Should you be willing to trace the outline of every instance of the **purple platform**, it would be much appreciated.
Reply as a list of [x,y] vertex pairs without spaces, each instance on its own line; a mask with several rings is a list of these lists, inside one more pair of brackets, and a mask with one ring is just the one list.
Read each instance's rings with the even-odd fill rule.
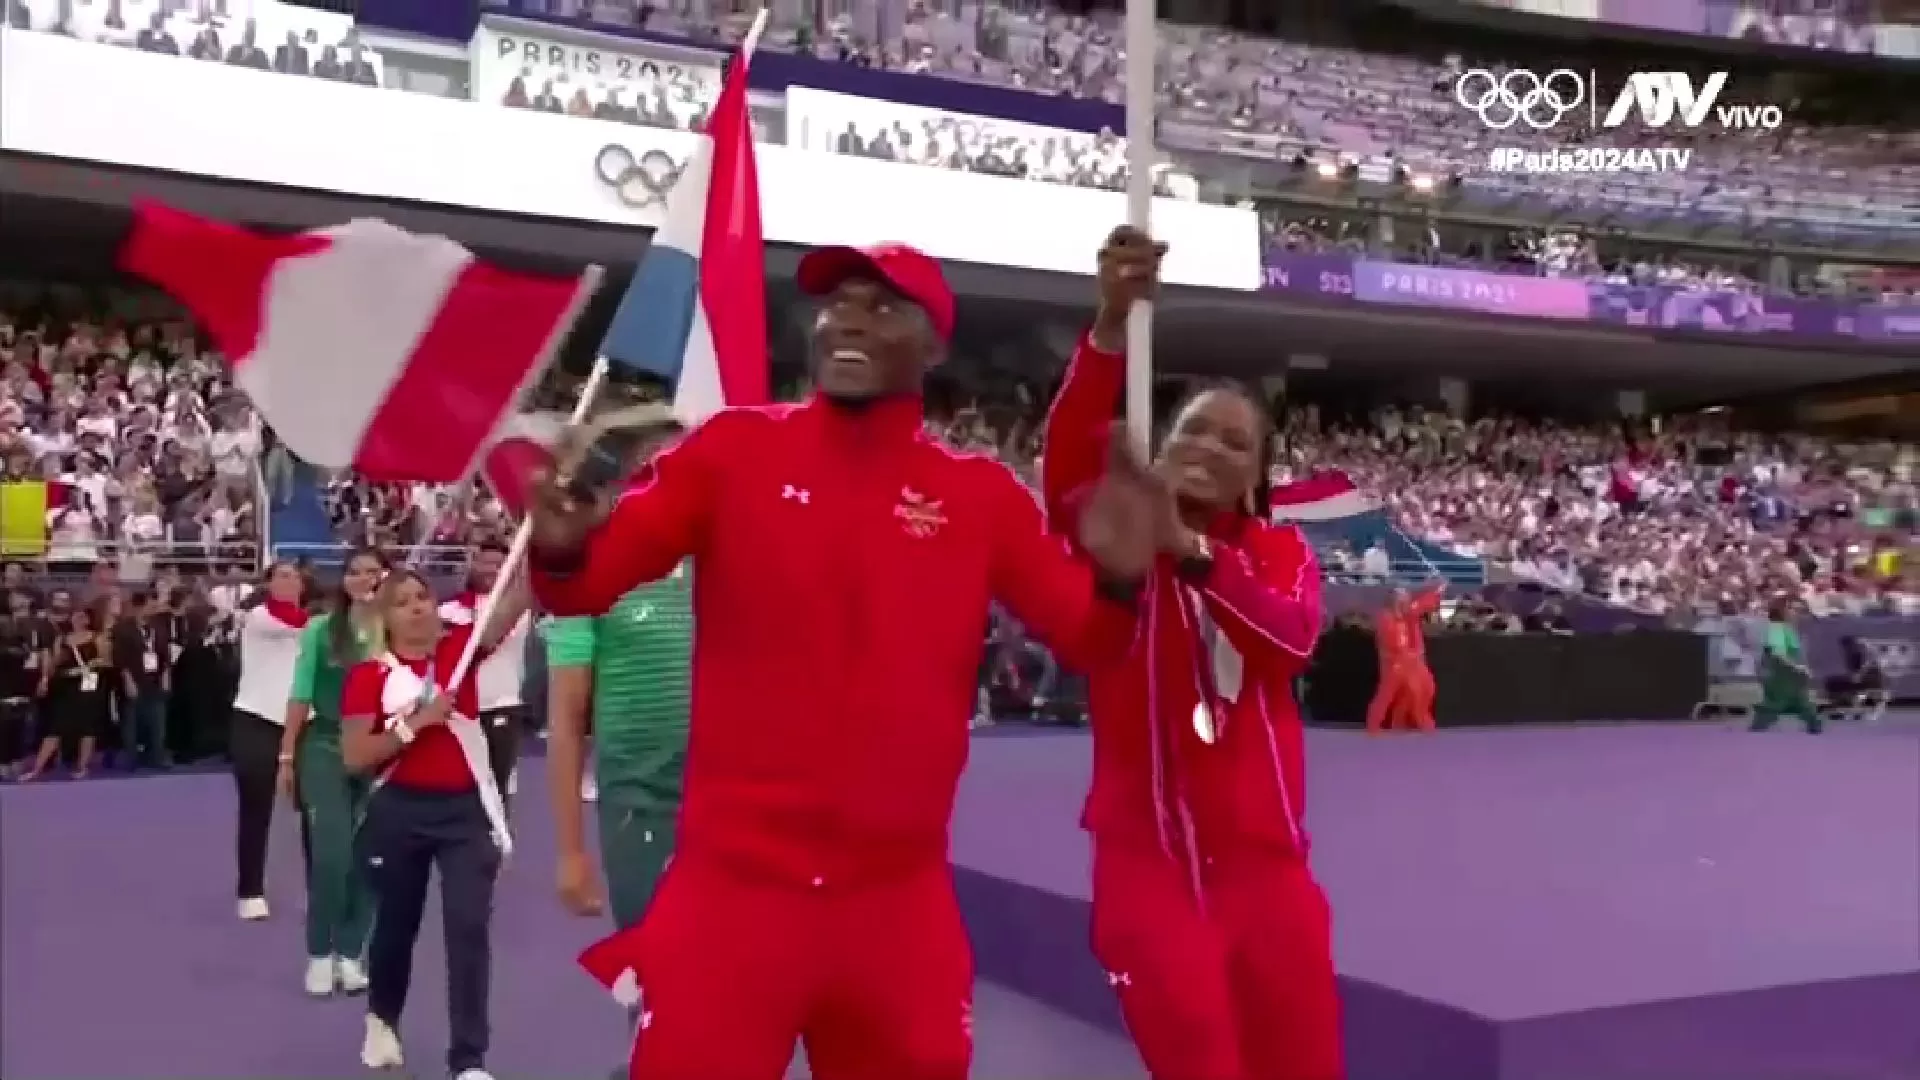
[[[270,873],[274,918],[244,925],[233,914],[232,783],[221,773],[0,787],[0,1076],[8,1080],[343,1080],[370,1076],[357,1061],[364,1003],[358,999],[312,1001],[301,994],[300,867],[292,814],[277,814]],[[501,1080],[602,1080],[625,1053],[624,1021],[617,1007],[572,962],[577,949],[606,931],[603,922],[565,916],[552,896],[553,855],[547,793],[538,763],[529,763],[515,811],[521,845],[499,888],[495,929],[494,1050],[490,1063]],[[1140,1074],[1127,1040],[993,985],[981,984],[975,997],[976,1076],[1004,1080],[1120,1080]],[[403,1026],[411,1076],[438,1077],[446,1038],[444,974],[436,898],[422,932],[413,991]]]
[[[1473,730],[1379,740],[1344,732],[1310,732],[1310,825],[1316,868],[1333,901],[1352,1080],[1902,1080],[1920,1077],[1920,735],[1909,729],[1756,735],[1721,728],[1625,726],[1605,728]],[[976,739],[955,828],[954,856],[983,976],[1117,1031],[1112,995],[1088,948],[1088,843],[1076,824],[1090,766],[1085,735]]]

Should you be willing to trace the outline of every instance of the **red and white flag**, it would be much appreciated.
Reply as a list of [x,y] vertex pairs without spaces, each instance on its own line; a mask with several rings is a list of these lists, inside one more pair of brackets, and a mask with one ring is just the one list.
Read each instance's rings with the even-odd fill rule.
[[1269,493],[1271,511],[1275,520],[1312,522],[1344,519],[1376,509],[1376,504],[1359,490],[1347,474],[1337,470],[1315,473],[1294,483],[1273,486]]
[[313,465],[353,468],[375,479],[452,483],[469,476],[522,393],[547,367],[593,290],[597,270],[571,279],[526,275],[490,266],[450,239],[417,235],[370,219],[301,235],[272,237],[147,203],[137,208],[134,230],[121,253],[121,267],[160,286],[190,309],[230,359],[237,383],[292,452]]
[[518,519],[524,517],[526,497],[532,477],[538,472],[552,469],[555,464],[555,452],[569,426],[569,417],[555,412],[515,414],[507,419],[483,459],[481,478],[511,517]]

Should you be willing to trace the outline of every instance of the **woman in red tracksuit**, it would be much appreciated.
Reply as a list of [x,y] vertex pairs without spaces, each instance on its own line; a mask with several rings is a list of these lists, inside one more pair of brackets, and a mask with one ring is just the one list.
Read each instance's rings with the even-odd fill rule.
[[[1094,775],[1083,824],[1093,834],[1093,946],[1121,1000],[1126,1022],[1154,1080],[1339,1080],[1343,1069],[1327,900],[1308,869],[1304,806],[1303,734],[1291,686],[1306,665],[1321,623],[1319,576],[1310,548],[1297,528],[1272,528],[1260,513],[1271,430],[1263,405],[1244,389],[1217,387],[1198,392],[1176,415],[1156,467],[1174,494],[1162,550],[1144,605],[1144,626],[1127,661],[1091,675]],[[1102,312],[1074,357],[1047,421],[1043,485],[1052,526],[1064,530],[1106,462],[1111,419],[1124,386],[1124,324],[1131,302],[1151,290],[1162,247],[1123,227],[1100,254]]]

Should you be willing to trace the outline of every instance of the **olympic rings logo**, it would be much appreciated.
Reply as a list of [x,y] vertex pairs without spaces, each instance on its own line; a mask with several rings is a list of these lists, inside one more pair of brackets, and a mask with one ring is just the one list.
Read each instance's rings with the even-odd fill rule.
[[628,207],[643,210],[663,205],[684,171],[685,165],[660,149],[649,149],[636,157],[631,150],[621,144],[607,144],[595,155],[594,166],[598,178],[613,191],[616,197]]
[[1553,70],[1543,77],[1527,70],[1516,69],[1497,74],[1483,69],[1466,70],[1457,76],[1453,86],[1454,99],[1463,108],[1475,113],[1489,130],[1505,131],[1522,122],[1535,131],[1545,131],[1555,126],[1566,114],[1586,102],[1587,90],[1585,79],[1578,73],[1565,68]]

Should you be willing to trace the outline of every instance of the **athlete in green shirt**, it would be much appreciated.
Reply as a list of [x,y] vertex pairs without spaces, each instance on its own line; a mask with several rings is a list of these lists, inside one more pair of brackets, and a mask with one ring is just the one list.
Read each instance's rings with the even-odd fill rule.
[[1786,601],[1776,601],[1770,608],[1762,662],[1762,701],[1754,712],[1752,731],[1763,731],[1775,724],[1783,714],[1793,714],[1801,719],[1809,733],[1818,734],[1823,731],[1823,721],[1811,698],[1811,677],[1800,637],[1790,619],[1791,611]]
[[546,628],[550,697],[548,746],[560,857],[558,883],[563,903],[578,914],[592,914],[600,909],[600,890],[586,852],[580,788],[588,727],[592,732],[601,861],[613,920],[622,929],[637,924],[673,851],[687,741],[692,640],[691,569],[683,564],[670,577],[635,588],[604,616],[555,619]]
[[373,905],[353,850],[354,836],[370,786],[345,768],[341,753],[340,699],[348,669],[379,650],[377,619],[361,617],[387,569],[386,559],[377,551],[363,548],[350,555],[331,611],[307,623],[302,634],[279,756],[278,787],[294,798],[310,841],[305,935],[308,960],[304,986],[311,996],[328,996],[337,989],[354,995],[368,988],[363,958],[373,917]]

